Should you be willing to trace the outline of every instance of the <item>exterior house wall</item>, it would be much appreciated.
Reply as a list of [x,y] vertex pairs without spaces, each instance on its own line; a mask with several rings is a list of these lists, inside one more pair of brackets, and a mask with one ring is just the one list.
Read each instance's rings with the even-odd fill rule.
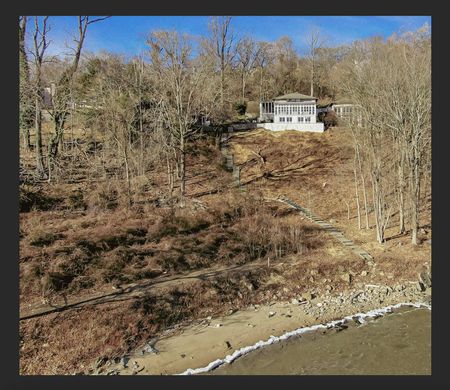
[[344,117],[349,115],[352,113],[354,106],[353,104],[334,104],[332,107],[338,117]]
[[303,124],[312,124],[316,123],[316,103],[313,99],[309,101],[303,101],[299,102],[291,101],[278,101],[274,103],[274,123],[285,123],[292,124],[296,123]]
[[276,131],[289,130],[304,131],[321,132],[325,131],[323,123],[317,123],[317,115],[316,98],[296,93],[276,97],[273,101],[260,103],[260,114],[259,121],[264,122],[259,125],[268,130]]
[[362,121],[362,117],[361,108],[359,105],[351,104],[346,104],[334,104],[332,107],[333,111],[335,112],[337,117],[342,120],[354,120],[356,119],[361,125]]
[[262,121],[269,121],[273,120],[274,116],[274,102],[270,101],[268,102],[260,102],[260,111],[259,120]]

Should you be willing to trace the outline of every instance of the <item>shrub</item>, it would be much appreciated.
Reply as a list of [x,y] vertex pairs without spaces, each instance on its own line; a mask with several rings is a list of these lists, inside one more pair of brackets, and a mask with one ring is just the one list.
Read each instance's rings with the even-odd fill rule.
[[68,198],[69,208],[73,210],[81,209],[86,210],[87,206],[85,202],[83,192],[79,189],[70,194]]
[[326,113],[326,114],[323,118],[323,122],[325,127],[328,128],[328,127],[337,126],[338,122],[338,119],[334,111],[330,111]]
[[106,261],[106,267],[103,271],[102,275],[104,281],[108,283],[117,280],[123,282],[129,282],[130,280],[129,276],[125,275],[123,271],[126,265],[132,262],[135,256],[135,252],[132,250],[127,248],[119,247],[112,251],[107,254]]
[[107,187],[101,187],[92,191],[90,191],[89,196],[87,200],[87,205],[91,208],[95,208],[103,210],[112,210],[116,209],[119,203],[118,200],[118,194],[117,190],[109,186]]
[[52,209],[55,205],[59,204],[62,200],[58,198],[48,196],[39,189],[32,189],[25,185],[21,185],[19,189],[19,212],[28,212],[34,209],[35,210],[47,211]]
[[89,276],[81,275],[76,277],[70,282],[69,288],[70,292],[75,292],[93,287],[95,284],[95,279]]
[[63,234],[53,234],[53,233],[37,231],[38,232],[34,232],[29,235],[29,241],[30,245],[40,247],[42,247],[50,245],[56,241],[57,240],[63,238]]
[[33,263],[30,268],[30,275],[34,278],[39,278],[44,275],[45,271],[45,269],[44,264],[40,261]]
[[97,259],[93,257],[87,250],[79,247],[76,247],[70,255],[64,255],[59,257],[58,268],[61,272],[78,276],[78,275],[82,275],[90,264],[94,263]]
[[304,243],[304,235],[301,229],[286,222],[274,219],[269,214],[261,212],[250,217],[245,217],[235,227],[237,234],[235,238],[241,240],[246,259],[251,261],[267,256],[275,259],[280,258],[289,254],[303,253],[305,248]]
[[161,254],[156,263],[161,266],[163,270],[168,271],[177,271],[188,270],[190,267],[184,255],[176,251],[172,251],[168,253]]
[[149,323],[165,328],[182,321],[192,315],[192,311],[189,304],[191,303],[193,296],[189,291],[187,292],[175,289],[163,297],[158,297],[148,294],[143,298],[134,302],[131,307],[132,309],[141,311],[146,317]]
[[235,111],[236,111],[238,115],[245,115],[247,107],[247,106],[246,102],[236,102],[233,107]]

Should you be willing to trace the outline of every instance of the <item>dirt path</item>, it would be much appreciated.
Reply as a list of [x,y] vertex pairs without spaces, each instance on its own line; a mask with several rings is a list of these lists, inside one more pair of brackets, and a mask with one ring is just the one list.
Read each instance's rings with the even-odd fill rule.
[[[194,271],[186,274],[159,277],[139,283],[134,283],[121,286],[121,289],[110,292],[102,291],[98,293],[87,296],[82,296],[76,299],[68,300],[67,305],[57,306],[46,305],[44,304],[21,308],[20,315],[20,320],[24,320],[48,314],[59,311],[63,311],[87,305],[102,304],[133,299],[141,297],[151,290],[156,290],[175,286],[184,283],[196,280],[205,280],[212,279],[216,277],[235,272],[253,269],[261,266],[266,263],[260,260],[252,263],[238,266],[210,268],[205,270]],[[318,224],[332,235],[345,246],[349,247],[359,256],[368,261],[373,260],[372,256],[356,245],[350,240],[346,238],[332,226],[319,219],[307,209],[298,205],[289,199],[281,196],[278,200],[298,210],[304,214],[314,222]]]
[[195,271],[189,273],[170,276],[163,276],[139,283],[134,283],[126,285],[122,285],[121,289],[110,292],[102,291],[96,294],[82,296],[72,300],[68,299],[67,305],[58,306],[54,306],[43,304],[21,308],[20,313],[20,320],[24,320],[48,314],[59,311],[63,311],[87,305],[103,304],[108,303],[133,299],[143,296],[150,291],[155,291],[180,285],[180,283],[188,283],[193,281],[214,279],[219,276],[250,270],[267,264],[262,261],[256,261],[249,264],[230,266],[232,267],[223,267],[211,268]]

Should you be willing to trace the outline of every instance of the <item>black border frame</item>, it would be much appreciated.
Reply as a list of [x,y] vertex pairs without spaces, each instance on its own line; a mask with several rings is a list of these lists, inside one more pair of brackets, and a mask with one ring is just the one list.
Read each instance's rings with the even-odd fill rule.
[[[32,1],[24,0],[8,9],[7,16],[2,22],[3,47],[7,48],[1,64],[6,67],[4,74],[8,86],[5,90],[3,102],[6,121],[2,127],[2,146],[3,188],[1,192],[2,240],[3,276],[1,287],[2,306],[6,309],[1,325],[7,348],[1,351],[1,383],[5,389],[52,388],[95,388],[122,389],[126,386],[136,386],[140,388],[161,388],[185,386],[195,388],[223,385],[229,387],[237,384],[262,386],[308,386],[330,388],[336,386],[354,387],[407,386],[411,388],[427,388],[450,382],[446,374],[446,363],[448,339],[445,286],[449,266],[445,254],[443,245],[447,212],[445,154],[449,136],[445,124],[445,87],[448,83],[448,64],[446,56],[446,12],[438,1],[394,1],[380,0],[368,3],[358,0],[323,0],[312,3],[289,0],[281,2],[248,0],[244,2],[231,0],[221,2],[172,0],[168,2],[108,1],[94,1],[79,0],[73,3],[51,0]],[[75,15],[79,14],[106,15],[316,15],[432,15],[432,47],[433,151],[433,212],[434,237],[432,253],[434,284],[432,318],[433,336],[431,376],[243,376],[226,377],[208,376],[184,377],[136,377],[33,376],[19,376],[18,325],[19,320],[18,267],[18,180],[19,155],[18,118],[18,86],[17,19],[18,15]]]

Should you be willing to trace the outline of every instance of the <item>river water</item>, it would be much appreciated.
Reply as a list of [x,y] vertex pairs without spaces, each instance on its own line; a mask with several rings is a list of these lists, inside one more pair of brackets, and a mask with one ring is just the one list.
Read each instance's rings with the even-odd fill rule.
[[208,374],[217,375],[395,375],[431,375],[431,310],[424,308],[405,307],[361,325],[351,320],[340,329],[318,330],[302,334],[257,350],[239,358],[230,364],[225,364]]

